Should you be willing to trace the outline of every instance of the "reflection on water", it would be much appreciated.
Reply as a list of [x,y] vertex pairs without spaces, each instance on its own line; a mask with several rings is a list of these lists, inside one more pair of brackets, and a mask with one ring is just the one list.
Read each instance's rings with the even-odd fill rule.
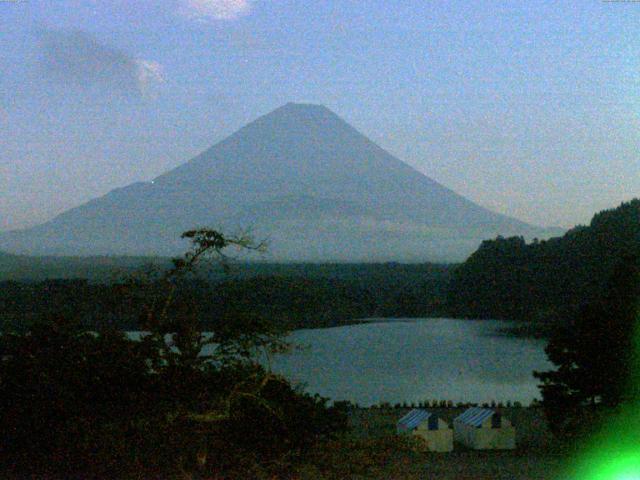
[[[307,391],[336,400],[349,400],[365,406],[381,402],[418,402],[430,399],[470,402],[517,401],[527,404],[539,395],[536,381],[532,375],[532,370],[546,370],[551,367],[546,358],[543,340],[506,337],[498,331],[509,326],[508,322],[443,319],[375,319],[368,323],[335,328],[301,330],[293,332],[289,340],[304,348],[289,354],[276,356],[271,363],[273,370],[296,382],[305,384]],[[140,338],[140,332],[129,332],[131,338]]]
[[354,325],[336,328],[294,331],[290,339],[297,344],[308,347],[300,351],[277,357],[273,362],[273,369],[296,381],[306,383],[308,391],[337,400],[347,399],[365,405],[386,401],[393,403],[405,401],[416,402],[428,399],[449,399],[455,401],[483,402],[512,400],[527,403],[539,396],[536,381],[531,374],[533,370],[547,370],[550,366],[544,352],[544,341],[538,340],[489,335],[494,331],[509,324],[496,321],[475,321],[444,319],[407,319]]

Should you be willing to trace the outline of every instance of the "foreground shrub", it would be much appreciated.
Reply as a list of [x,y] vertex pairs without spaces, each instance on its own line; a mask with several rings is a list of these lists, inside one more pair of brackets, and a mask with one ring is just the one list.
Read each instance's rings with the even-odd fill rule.
[[217,255],[230,244],[247,245],[243,239],[230,240],[215,231],[191,231],[184,235],[193,240],[194,248],[175,263],[173,269],[157,278],[123,284],[123,299],[140,305],[140,329],[150,332],[137,342],[108,327],[95,332],[87,331],[78,312],[65,311],[50,315],[19,332],[4,332],[0,338],[0,465],[3,475],[49,479],[202,478],[286,478],[317,442],[328,439],[346,428],[345,407],[328,407],[326,399],[311,396],[292,387],[287,380],[262,368],[257,355],[284,351],[283,333],[262,318],[233,316],[217,318],[211,333],[205,335],[198,329],[198,304],[179,294],[180,282],[198,260],[210,253]]

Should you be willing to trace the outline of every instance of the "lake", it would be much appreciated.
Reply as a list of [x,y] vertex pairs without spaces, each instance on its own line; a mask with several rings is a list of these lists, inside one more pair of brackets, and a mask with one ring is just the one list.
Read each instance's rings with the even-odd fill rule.
[[540,398],[536,380],[532,376],[532,370],[547,370],[551,367],[544,352],[545,340],[506,337],[499,334],[499,329],[508,326],[508,322],[443,319],[381,319],[367,323],[334,328],[301,330],[293,332],[289,340],[307,347],[302,351],[276,357],[272,363],[273,370],[297,382],[305,382],[307,391],[337,400],[349,400],[365,406],[381,402],[416,402],[431,399],[472,402],[517,401],[527,404],[534,398]]
[[[276,356],[272,360],[272,369],[297,383],[305,384],[307,392],[316,393],[334,400],[348,400],[366,406],[383,402],[397,403],[430,400],[449,400],[456,402],[518,401],[526,405],[536,398],[540,398],[536,379],[531,375],[534,370],[547,370],[552,367],[544,352],[545,340],[504,336],[499,331],[513,324],[506,322],[489,320],[419,319],[369,319],[366,323],[332,328],[296,330],[290,335],[289,341],[303,348],[290,354]],[[140,332],[130,332],[131,338],[139,338]]]

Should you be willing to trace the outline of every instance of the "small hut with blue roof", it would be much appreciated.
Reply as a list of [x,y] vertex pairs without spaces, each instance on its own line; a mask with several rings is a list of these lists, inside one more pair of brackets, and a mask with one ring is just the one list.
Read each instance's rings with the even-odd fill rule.
[[515,429],[509,420],[494,410],[485,408],[474,407],[468,409],[453,420],[454,440],[470,448],[479,450],[488,449],[515,449],[516,445],[516,433]]
[[409,434],[418,436],[426,442],[426,447],[429,451],[440,452],[449,452],[453,450],[453,432],[447,423],[434,414],[422,409],[414,409],[401,418],[397,423],[396,428],[398,434]]

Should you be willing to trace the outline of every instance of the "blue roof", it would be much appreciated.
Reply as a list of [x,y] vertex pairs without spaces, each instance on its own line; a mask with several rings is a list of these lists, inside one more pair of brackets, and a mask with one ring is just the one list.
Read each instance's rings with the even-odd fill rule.
[[414,429],[420,424],[425,421],[429,419],[432,414],[426,410],[420,409],[413,409],[398,421],[398,425],[402,425],[409,429]]
[[484,421],[488,418],[492,416],[496,413],[494,410],[477,407],[473,407],[468,409],[463,413],[453,420],[477,427],[480,427]]

